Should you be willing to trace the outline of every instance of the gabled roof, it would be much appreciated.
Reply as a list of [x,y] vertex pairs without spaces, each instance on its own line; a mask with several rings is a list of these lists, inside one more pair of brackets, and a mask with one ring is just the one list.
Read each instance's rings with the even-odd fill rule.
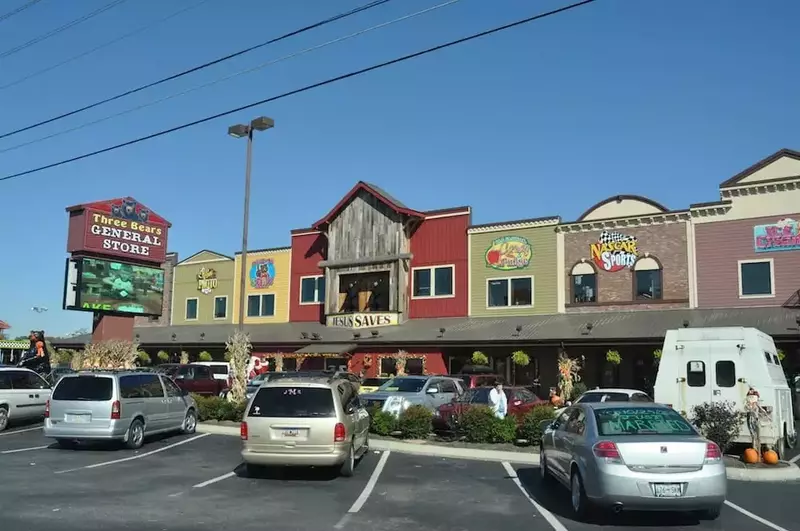
[[89,209],[111,214],[112,210],[112,205],[120,205],[126,202],[133,202],[137,207],[137,213],[139,208],[148,210],[148,219],[146,223],[160,225],[164,225],[171,229],[171,223],[132,197],[124,197],[101,201],[70,206],[66,208],[66,212],[75,212]]
[[331,222],[361,190],[373,196],[397,213],[403,215],[419,218],[424,218],[425,214],[421,212],[411,209],[375,185],[363,181],[359,181],[339,202],[328,214],[312,225],[313,229],[318,230],[323,226]]
[[587,209],[576,221],[582,221],[594,211],[607,204],[616,202],[618,203],[626,200],[639,202],[654,208],[662,213],[669,212],[668,208],[657,202],[646,197],[637,195],[615,195],[599,202]]
[[731,187],[736,185],[741,181],[760,170],[782,158],[787,157],[795,160],[800,161],[800,152],[786,148],[784,148],[763,159],[723,182],[718,186],[721,188]]
[[183,260],[177,263],[176,265],[182,265],[190,261],[194,258],[203,253],[209,253],[218,257],[220,261],[227,260],[234,260],[234,258],[230,256],[224,255],[215,251],[205,249],[202,250],[195,253]]

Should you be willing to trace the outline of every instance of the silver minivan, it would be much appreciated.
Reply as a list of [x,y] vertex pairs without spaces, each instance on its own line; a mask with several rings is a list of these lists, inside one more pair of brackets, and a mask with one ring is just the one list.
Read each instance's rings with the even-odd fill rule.
[[46,406],[44,432],[45,437],[55,438],[62,447],[71,447],[78,441],[122,441],[128,449],[137,449],[141,447],[146,436],[175,431],[194,433],[197,423],[197,408],[193,398],[183,391],[167,376],[149,372],[113,371],[88,371],[64,376],[56,385]]
[[24,368],[0,366],[0,431],[2,431],[13,421],[40,419],[45,414],[46,404],[51,392],[49,383],[34,371]]

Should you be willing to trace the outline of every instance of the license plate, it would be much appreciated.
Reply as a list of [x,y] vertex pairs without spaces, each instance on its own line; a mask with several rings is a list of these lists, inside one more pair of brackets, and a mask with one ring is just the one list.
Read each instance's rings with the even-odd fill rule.
[[285,438],[295,438],[299,435],[299,430],[297,429],[284,429],[282,432],[282,436]]
[[654,495],[657,497],[678,497],[682,496],[682,491],[681,484],[657,484],[653,484]]
[[72,423],[91,423],[91,415],[74,415],[66,414],[65,417],[65,422]]

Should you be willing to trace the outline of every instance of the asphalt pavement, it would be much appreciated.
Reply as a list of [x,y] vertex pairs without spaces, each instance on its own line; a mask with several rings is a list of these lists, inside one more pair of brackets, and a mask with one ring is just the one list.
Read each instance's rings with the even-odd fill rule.
[[394,531],[400,529],[479,531],[535,531],[640,530],[669,526],[678,530],[775,531],[800,530],[800,521],[791,508],[791,501],[800,497],[800,484],[729,483],[729,500],[719,521],[705,523],[684,515],[664,513],[624,513],[608,520],[589,524],[574,521],[570,511],[567,490],[555,487],[544,490],[535,467],[497,463],[405,455],[394,452],[370,452],[359,464],[353,478],[340,478],[325,470],[279,470],[249,478],[239,458],[240,443],[236,437],[201,434],[172,436],[149,441],[139,452],[98,446],[75,450],[60,450],[35,426],[26,426],[0,433],[0,524],[3,531],[82,531],[92,528],[145,531],[294,530]]

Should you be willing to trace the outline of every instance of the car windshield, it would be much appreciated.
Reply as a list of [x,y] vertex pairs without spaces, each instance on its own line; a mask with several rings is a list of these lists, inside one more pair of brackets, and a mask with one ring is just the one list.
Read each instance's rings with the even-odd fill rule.
[[575,403],[588,403],[611,402],[626,402],[630,401],[630,395],[626,393],[616,392],[587,392],[577,399]]
[[222,375],[228,375],[228,367],[224,365],[212,365],[208,367],[210,367],[211,371],[213,374]]
[[326,374],[322,371],[293,371],[291,372],[280,372],[270,373],[269,381],[273,381],[281,379],[290,378],[317,377],[323,376]]
[[[265,381],[267,380],[271,373],[262,373],[249,381],[247,385],[259,385]],[[273,377],[276,374],[272,374]],[[275,379],[277,378],[273,378],[271,379]]]
[[379,388],[379,391],[409,393],[417,393],[421,392],[427,380],[419,378],[396,377],[391,379]]
[[60,379],[53,393],[52,400],[76,401],[106,401],[111,399],[112,395],[113,385],[112,378],[109,377],[83,375],[79,376],[65,376]]
[[327,388],[291,387],[265,387],[260,389],[253,400],[248,415],[252,417],[289,418],[332,417],[336,415],[332,392]]
[[604,436],[651,435],[697,435],[693,427],[680,415],[672,409],[662,408],[605,408],[594,410],[599,435]]
[[361,385],[365,387],[378,387],[382,385],[388,381],[384,378],[368,378],[362,381]]

